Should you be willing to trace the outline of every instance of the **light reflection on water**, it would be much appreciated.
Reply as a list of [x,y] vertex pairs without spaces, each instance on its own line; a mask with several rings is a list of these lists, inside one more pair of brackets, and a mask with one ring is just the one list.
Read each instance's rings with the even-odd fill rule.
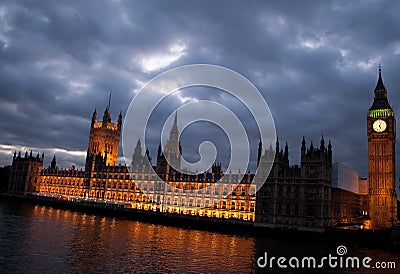
[[[34,205],[10,203],[0,200],[0,270],[7,272],[11,271],[28,273],[47,272],[91,273],[116,272],[228,272],[245,273],[258,271],[254,261],[265,252],[278,256],[289,256],[298,255],[309,256],[315,253],[327,255],[335,252],[334,247],[325,245],[321,242],[290,238],[258,237],[238,236],[220,233],[179,228],[144,223],[136,221],[112,218]],[[398,259],[398,254],[382,251],[364,251],[359,252],[372,253],[377,257]]]

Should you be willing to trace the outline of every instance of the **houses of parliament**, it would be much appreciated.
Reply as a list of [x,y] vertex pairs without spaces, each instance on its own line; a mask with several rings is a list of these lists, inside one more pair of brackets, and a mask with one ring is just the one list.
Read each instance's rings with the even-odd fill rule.
[[[180,166],[182,150],[178,138],[177,113],[164,150],[159,146],[155,167],[151,165],[150,151],[142,151],[141,140],[137,141],[130,166],[117,164],[118,151],[122,126],[122,114],[120,113],[116,123],[112,122],[109,102],[100,121],[95,110],[92,116],[84,171],[73,168],[63,169],[57,167],[55,155],[49,167],[43,167],[44,155],[14,153],[7,192],[12,195],[25,195],[31,193],[75,199],[83,199],[121,203],[128,208],[157,211],[174,214],[184,214],[215,218],[236,219],[255,223],[255,225],[276,228],[322,231],[328,227],[344,224],[359,224],[363,228],[387,229],[397,222],[397,208],[395,161],[396,123],[395,117],[387,97],[387,91],[383,83],[380,67],[378,81],[374,92],[374,101],[368,110],[367,121],[368,155],[368,178],[359,178],[356,172],[345,166],[332,162],[332,144],[322,137],[316,145],[307,142],[304,136],[300,141],[301,165],[290,165],[288,144],[282,147],[277,139],[275,148],[265,148],[260,141],[258,149],[258,162],[269,153],[275,153],[274,163],[267,180],[257,192],[252,181],[255,175],[248,172],[244,174],[224,173],[220,164],[214,164],[209,172],[187,174],[177,171],[169,166]],[[218,187],[209,188],[218,182]],[[259,169],[265,168],[260,164]]]

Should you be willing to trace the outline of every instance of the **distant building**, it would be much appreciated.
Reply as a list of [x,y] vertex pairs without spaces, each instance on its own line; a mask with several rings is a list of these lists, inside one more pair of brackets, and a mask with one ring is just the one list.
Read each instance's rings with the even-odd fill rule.
[[301,147],[301,165],[289,166],[289,152],[287,143],[284,150],[280,150],[278,141],[276,145],[276,155],[272,170],[266,182],[257,193],[257,201],[256,224],[263,227],[322,231],[331,224],[331,206],[332,202],[331,189],[332,147],[330,143],[326,147],[323,136],[321,140],[319,148],[311,144],[307,149],[305,140],[303,136]]
[[153,167],[150,163],[150,154],[148,150],[143,154],[139,139],[132,155],[132,166],[116,165],[122,122],[122,115],[120,114],[116,125],[112,123],[108,105],[105,111],[101,122],[97,122],[97,113],[95,109],[92,118],[85,168],[85,170],[78,170],[72,166],[68,169],[58,169],[55,156],[48,168],[43,168],[43,159],[26,154],[24,157],[14,155],[8,192],[12,194],[25,194],[32,192],[61,196],[95,199],[122,202],[128,207],[146,210],[220,218],[230,218],[251,221],[255,221],[255,208],[256,204],[255,185],[251,183],[254,175],[249,172],[242,174],[223,174],[220,164],[214,164],[210,172],[197,173],[192,175],[184,174],[177,171],[169,165],[168,161],[172,162],[175,167],[179,168],[181,160],[181,149],[176,115],[164,152],[159,148],[157,156],[157,165]]
[[0,193],[4,193],[7,192],[9,179],[10,175],[10,172],[11,166],[3,166],[5,167],[0,167]]
[[23,195],[30,192],[36,192],[40,191],[40,185],[41,181],[40,175],[43,167],[44,153],[40,158],[38,153],[36,157],[32,155],[32,150],[29,156],[27,152],[25,153],[25,157],[22,157],[20,153],[17,156],[14,152],[13,160],[10,172],[10,182],[8,186],[8,193],[16,195]]
[[353,170],[346,166],[342,164],[338,163],[333,163],[332,166],[332,187],[337,188],[351,192],[355,193],[359,193],[359,179],[357,171]]
[[366,178],[359,178],[357,172],[342,164],[338,163],[334,163],[332,167],[332,223],[334,226],[339,225],[361,223],[367,219],[368,211],[368,182]]

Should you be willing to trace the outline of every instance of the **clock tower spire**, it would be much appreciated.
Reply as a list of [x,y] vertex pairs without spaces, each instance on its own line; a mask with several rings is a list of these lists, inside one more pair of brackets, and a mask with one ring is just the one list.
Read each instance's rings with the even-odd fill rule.
[[373,229],[388,229],[392,227],[393,223],[397,221],[397,199],[395,181],[395,153],[396,131],[396,122],[393,111],[389,103],[387,96],[387,91],[383,83],[381,69],[379,64],[379,74],[377,84],[374,91],[374,101],[372,105],[369,109],[367,120],[368,150],[368,170],[369,192],[369,213],[371,220]]

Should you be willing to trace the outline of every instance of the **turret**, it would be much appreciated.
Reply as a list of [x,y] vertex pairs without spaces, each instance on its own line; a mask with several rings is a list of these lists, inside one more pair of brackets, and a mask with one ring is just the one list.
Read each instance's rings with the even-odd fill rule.
[[108,104],[104,112],[103,118],[103,122],[102,126],[105,127],[107,127],[107,123],[111,123],[111,119],[110,108],[111,97],[112,91],[110,91],[109,99]]
[[287,164],[288,166],[289,162],[289,155],[288,148],[288,144],[286,141],[284,153],[283,155],[285,164]]
[[118,125],[118,130],[121,130],[122,126],[122,111],[120,111],[118,118],[117,127]]
[[325,149],[325,143],[323,135],[322,135],[320,143],[320,149],[322,153]]
[[56,158],[54,154],[52,161],[51,162],[50,168],[52,169],[56,169]]
[[91,127],[93,127],[97,122],[97,114],[96,107],[93,113],[91,123]]
[[301,156],[303,159],[306,153],[306,144],[305,137],[303,136],[301,148]]
[[279,151],[279,140],[277,136],[276,143],[276,152],[278,155]]
[[328,148],[328,153],[327,151],[328,155],[328,159],[331,163],[332,161],[332,147],[331,142],[329,139]]
[[104,127],[107,127],[107,123],[111,123],[111,115],[109,109],[109,107],[107,106],[104,112],[102,123],[103,128]]
[[260,138],[258,146],[258,153],[257,162],[257,166],[259,165],[262,153],[262,143],[261,138]]

